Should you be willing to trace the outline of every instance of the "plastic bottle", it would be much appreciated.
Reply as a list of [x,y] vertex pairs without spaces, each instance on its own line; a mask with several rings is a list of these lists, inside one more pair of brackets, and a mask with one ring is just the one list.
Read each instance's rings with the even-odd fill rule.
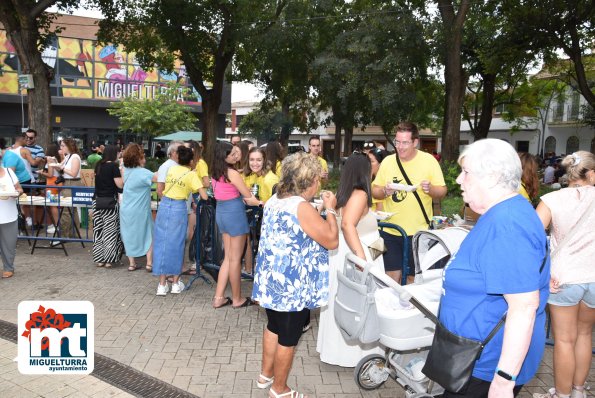
[[253,184],[252,189],[251,187],[251,192],[255,197],[256,199],[260,199],[259,196],[259,192],[260,188],[258,184]]
[[46,203],[52,201],[52,195],[50,190],[48,190],[50,189],[46,190]]

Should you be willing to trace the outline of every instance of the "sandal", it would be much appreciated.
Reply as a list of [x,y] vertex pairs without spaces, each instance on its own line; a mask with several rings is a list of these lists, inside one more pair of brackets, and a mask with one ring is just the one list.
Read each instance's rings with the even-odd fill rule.
[[112,267],[112,263],[105,263],[104,267],[106,268],[110,268]]
[[147,272],[152,272],[152,264],[147,264],[145,268]]
[[96,263],[96,267],[104,267],[106,263]]
[[[229,297],[214,297],[213,300],[213,308],[217,309],[228,305],[232,304],[232,299]],[[215,300],[222,300],[220,299],[225,299],[224,303],[218,306],[215,306],[214,303]]]
[[182,272],[182,275],[196,275],[196,269],[189,268],[191,269],[188,269]]
[[[290,391],[283,393],[278,394],[272,389],[273,388],[269,389],[269,396],[270,398],[281,398],[285,397],[290,398],[307,398],[307,396],[292,389],[290,389]],[[272,397],[271,396],[270,394],[272,394]]]
[[246,298],[246,299],[243,304],[242,304],[238,306],[233,306],[232,304],[232,308],[237,309],[250,306],[255,305],[255,303],[251,298],[247,297]]
[[133,272],[131,271],[136,271],[138,269],[136,265],[131,265],[128,267],[128,271]]
[[[259,389],[263,389],[267,388],[271,386],[274,380],[274,376],[268,377],[265,376],[261,373],[258,377],[256,384]],[[261,383],[260,380],[264,380],[264,383]]]
[[2,278],[9,278],[13,276],[14,274],[14,272],[10,271],[4,271],[2,275]]

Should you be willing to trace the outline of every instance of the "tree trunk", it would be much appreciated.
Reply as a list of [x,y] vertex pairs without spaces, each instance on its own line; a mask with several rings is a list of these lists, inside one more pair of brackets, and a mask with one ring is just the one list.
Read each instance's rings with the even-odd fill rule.
[[344,157],[348,157],[351,153],[352,142],[353,138],[353,126],[349,126],[351,127],[347,127],[343,130],[345,131],[344,140],[343,155]]
[[[281,133],[279,139],[281,145],[285,148],[287,148],[287,144],[292,128],[293,127],[284,122],[282,126]],[[281,105],[281,110],[283,117],[284,121],[290,120],[290,107],[288,101],[284,101]]]
[[220,103],[221,105],[221,93],[216,93],[210,89],[208,95],[202,98],[202,102],[203,114],[200,120],[203,136],[203,156],[208,165],[211,166],[214,154],[215,146],[217,139],[217,119]]
[[469,0],[462,0],[457,13],[455,14],[452,0],[437,0],[438,5],[441,16],[445,40],[445,70],[444,74],[445,80],[445,108],[442,132],[442,159],[454,161],[458,158],[461,118],[461,111],[468,77],[462,67],[461,58],[461,47],[464,21],[470,6]]
[[475,140],[487,138],[490,128],[493,115],[492,114],[494,104],[496,81],[496,74],[489,73],[491,74],[482,74],[483,86],[483,95],[482,108],[479,122],[477,127],[474,132],[474,136]]
[[38,41],[39,33],[37,28],[35,19],[25,18],[19,19],[20,25],[13,20],[4,20],[3,17],[2,21],[10,37],[10,40],[14,47],[22,69],[22,74],[31,74],[33,77],[34,88],[27,90],[28,114],[28,127],[35,129],[38,133],[38,144],[46,147],[51,141],[51,123],[50,119],[51,99],[49,87],[50,78],[50,74],[47,67],[41,58],[41,54],[38,49]]
[[335,135],[334,139],[333,166],[336,171],[340,165],[341,151],[341,145],[342,141],[341,132],[342,127],[339,123],[335,122],[335,131],[334,135]]

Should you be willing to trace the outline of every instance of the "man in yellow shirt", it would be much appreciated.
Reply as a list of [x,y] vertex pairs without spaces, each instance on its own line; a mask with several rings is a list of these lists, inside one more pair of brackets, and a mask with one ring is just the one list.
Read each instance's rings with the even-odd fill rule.
[[321,182],[321,187],[328,179],[328,166],[326,161],[321,155],[321,143],[319,135],[315,135],[309,138],[309,153],[316,157],[319,161],[322,167]]
[[[433,156],[417,149],[419,142],[419,134],[417,126],[410,122],[403,122],[396,126],[396,134],[394,142],[396,153],[388,156],[382,161],[376,177],[372,183],[372,194],[375,199],[383,200],[383,207],[384,211],[395,214],[385,222],[396,224],[402,227],[410,238],[417,232],[429,228],[426,217],[431,220],[433,215],[432,204],[432,199],[441,199],[446,195],[447,189],[440,166]],[[404,239],[394,230],[381,231],[381,235],[384,239],[387,251],[384,255],[385,272],[396,281],[400,281],[403,267],[402,260]],[[412,248],[409,243],[409,275],[414,274],[414,266]],[[411,182],[411,187],[407,182],[397,163],[398,155],[405,172]],[[413,191],[417,192],[427,216],[425,216]]]

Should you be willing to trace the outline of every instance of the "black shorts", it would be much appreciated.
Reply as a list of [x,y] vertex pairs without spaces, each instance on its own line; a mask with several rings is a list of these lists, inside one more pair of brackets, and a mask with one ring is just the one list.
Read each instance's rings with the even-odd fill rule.
[[[390,271],[401,271],[403,268],[403,252],[404,240],[402,236],[392,235],[385,231],[380,231],[380,235],[384,240],[385,246],[387,250],[383,255],[383,257],[385,272]],[[408,236],[408,266],[407,275],[415,275],[415,270],[412,246],[412,236]]]
[[309,321],[310,315],[310,310],[306,308],[296,312],[282,312],[266,309],[267,318],[268,320],[267,329],[278,336],[278,343],[283,346],[288,347],[293,347],[297,345],[302,334],[304,325]]
[[[471,380],[466,391],[463,393],[458,394],[445,391],[442,398],[487,398],[491,382],[482,380],[471,376]],[[513,393],[515,397],[517,396],[523,386],[524,385],[518,385],[513,388]]]

